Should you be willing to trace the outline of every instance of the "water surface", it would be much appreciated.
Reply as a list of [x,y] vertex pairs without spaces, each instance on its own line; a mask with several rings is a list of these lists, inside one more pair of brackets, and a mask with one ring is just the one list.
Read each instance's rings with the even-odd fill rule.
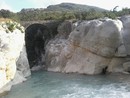
[[119,74],[109,75],[99,75],[93,76],[85,75],[71,74],[67,74],[48,72],[44,72],[40,71],[38,72],[32,73],[32,76],[25,82],[21,84],[14,86],[13,87],[9,94],[2,98],[130,98],[130,75],[123,75]]

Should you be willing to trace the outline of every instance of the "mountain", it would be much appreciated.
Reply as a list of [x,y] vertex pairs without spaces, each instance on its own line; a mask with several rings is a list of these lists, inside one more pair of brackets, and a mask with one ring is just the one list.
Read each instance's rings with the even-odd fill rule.
[[100,12],[104,11],[108,11],[106,10],[98,7],[86,5],[79,4],[69,3],[60,3],[62,4],[52,5],[49,6],[44,10],[49,11],[74,11],[79,12],[80,11],[81,12],[86,11],[86,12],[91,10],[94,9],[96,11],[102,11]]

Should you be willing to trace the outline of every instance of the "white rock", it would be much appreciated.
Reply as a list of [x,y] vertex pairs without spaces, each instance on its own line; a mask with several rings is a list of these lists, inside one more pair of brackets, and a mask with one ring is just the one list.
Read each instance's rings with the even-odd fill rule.
[[[9,91],[12,85],[19,83],[26,80],[26,79],[23,77],[27,76],[27,72],[25,72],[23,72],[23,68],[22,71],[17,73],[16,72],[16,62],[18,58],[22,58],[21,61],[19,59],[19,63],[20,62],[26,66],[27,65],[27,66],[24,70],[25,71],[25,70],[28,67],[27,62],[28,64],[27,60],[26,62],[27,58],[25,57],[24,53],[21,53],[23,57],[23,58],[18,56],[20,56],[20,52],[22,51],[23,46],[25,42],[24,41],[24,33],[21,33],[21,31],[17,29],[16,29],[12,32],[10,32],[6,33],[5,29],[0,29],[0,89],[1,93],[5,91]],[[22,73],[23,74],[18,74],[18,73]],[[10,83],[7,85],[5,84]],[[13,82],[10,81],[14,80],[13,81]],[[26,60],[25,61],[25,59],[26,58]],[[21,68],[19,68],[17,68],[19,69]],[[16,73],[16,75],[14,74]],[[15,79],[14,77],[15,75]],[[23,75],[24,73],[24,76]]]

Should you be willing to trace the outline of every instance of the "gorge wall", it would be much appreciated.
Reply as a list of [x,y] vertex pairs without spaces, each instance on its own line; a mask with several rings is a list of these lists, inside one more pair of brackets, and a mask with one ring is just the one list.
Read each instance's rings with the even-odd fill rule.
[[[118,19],[114,20],[106,18],[107,19],[101,19],[86,21],[79,21],[74,23],[71,21],[66,21],[60,24],[62,22],[51,24],[33,24],[26,28],[25,33],[22,33],[21,29],[17,25],[15,29],[10,28],[9,24],[4,24],[0,25],[0,77],[1,75],[0,82],[0,93],[6,91],[10,89],[12,85],[25,81],[27,77],[31,74],[30,70],[33,66],[38,65],[44,66],[44,68],[48,71],[68,73],[77,73],[93,75],[96,74],[104,74],[107,72],[120,72],[129,74],[130,70],[130,16],[125,16]],[[27,54],[25,53],[27,49]]]
[[30,71],[28,61],[26,54],[25,44],[24,37],[23,27],[19,24],[15,22],[11,21],[7,22],[1,22],[0,25],[0,93],[2,93],[11,89],[11,86],[22,82],[26,80],[26,76],[27,77],[31,74]]

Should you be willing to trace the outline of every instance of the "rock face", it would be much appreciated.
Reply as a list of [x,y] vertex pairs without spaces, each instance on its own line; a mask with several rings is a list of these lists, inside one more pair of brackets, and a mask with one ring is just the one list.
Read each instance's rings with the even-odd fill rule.
[[125,16],[121,18],[121,20],[123,23],[124,28],[123,29],[123,40],[126,50],[129,56],[130,54],[130,16]]
[[[123,23],[119,20],[105,19],[103,20],[94,20],[81,22],[71,33],[71,30],[70,30],[67,38],[62,37],[56,38],[50,41],[46,47],[46,54],[45,54],[47,69],[49,71],[61,72],[70,73],[74,72],[86,74],[96,74],[105,73],[106,71],[111,72],[124,72],[123,63],[128,61],[129,57],[127,56],[129,53],[128,47],[129,43],[127,43],[128,45],[125,44],[124,39],[124,33],[130,31],[125,29],[127,28],[123,28]],[[59,31],[59,34],[61,34],[61,31]],[[60,25],[63,26],[64,29],[64,25]],[[63,36],[66,34],[62,34]]]
[[0,61],[2,62],[1,71],[5,72],[4,73],[3,75],[4,75],[3,77],[5,80],[4,82],[3,79],[1,77],[0,79],[2,79],[2,80],[0,80],[1,81],[3,81],[4,83],[4,84],[0,86],[0,88],[8,82],[13,79],[16,71],[16,62],[15,62],[19,56],[21,50],[22,50],[24,39],[23,41],[24,37],[23,33],[22,33],[19,31],[15,31],[12,33],[7,33],[3,31],[0,31],[0,51],[1,49],[0,54],[2,55],[0,55],[2,60]]
[[25,45],[24,44],[22,51],[21,50],[20,55],[16,63],[17,67],[17,70],[21,72],[22,72],[23,76],[23,77],[27,77],[31,75],[30,69],[27,57]]
[[[29,71],[30,69],[28,69],[29,68],[28,62],[26,57],[26,54],[25,53],[26,53],[25,49],[22,50],[23,47],[25,42],[24,42],[24,33],[21,32],[19,29],[15,29],[13,31],[9,31],[7,32],[7,28],[6,27],[7,25],[3,23],[0,30],[0,93],[4,92],[4,89],[6,91],[9,90],[9,89],[13,85],[19,83],[18,81],[20,80],[22,82],[22,81],[25,81],[25,79],[23,79],[22,78],[18,80],[18,77],[23,75],[23,78],[24,78],[30,75],[30,71]],[[12,81],[12,80],[14,81],[14,80],[17,81],[17,83],[16,82],[14,83],[14,82],[10,82],[10,81]],[[19,73],[18,72],[16,73],[17,68],[19,70]],[[8,82],[9,84],[7,86],[6,85]],[[17,65],[16,65],[16,61],[17,61]],[[19,73],[21,72],[21,75]],[[20,75],[18,76],[18,74]],[[21,53],[20,53],[21,52]],[[27,70],[28,70],[28,71]],[[10,82],[10,83],[9,82]]]

